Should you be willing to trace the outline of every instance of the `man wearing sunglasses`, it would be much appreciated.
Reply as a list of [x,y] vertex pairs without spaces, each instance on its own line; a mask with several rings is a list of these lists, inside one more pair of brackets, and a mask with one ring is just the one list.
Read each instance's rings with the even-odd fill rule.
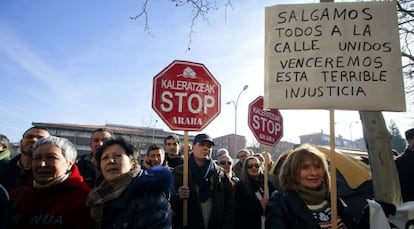
[[182,218],[183,220],[183,200],[187,200],[188,208],[188,213],[187,217],[188,221],[187,228],[195,228],[200,229],[215,228],[220,229],[229,228],[233,228],[235,212],[235,205],[232,187],[228,178],[224,170],[217,165],[212,159],[212,148],[214,145],[213,139],[207,134],[199,134],[194,137],[192,152],[189,156],[188,165],[189,170],[188,179],[188,187],[183,185],[183,165],[177,166],[173,171],[176,189],[178,194],[171,202],[175,214],[173,218],[173,228],[181,228],[183,225]]

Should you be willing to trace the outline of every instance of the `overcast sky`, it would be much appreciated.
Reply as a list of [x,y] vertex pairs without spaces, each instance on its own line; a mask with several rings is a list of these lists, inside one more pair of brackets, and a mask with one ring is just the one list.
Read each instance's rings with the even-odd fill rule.
[[[152,78],[175,59],[203,63],[221,84],[221,114],[203,131],[215,137],[234,133],[234,105],[226,105],[227,101],[235,100],[245,84],[249,88],[241,94],[238,106],[238,134],[246,136],[248,143],[254,142],[254,138],[247,124],[248,104],[263,93],[264,43],[264,7],[294,1],[232,1],[233,7],[225,11],[222,6],[208,15],[208,21],[199,20],[195,26],[190,46],[192,50],[187,50],[191,21],[191,9],[187,7],[176,7],[168,1],[150,1],[148,8],[150,34],[144,31],[145,25],[143,19],[131,20],[129,16],[135,16],[141,8],[141,0],[93,0],[89,1],[71,0],[48,1],[44,0],[1,0],[0,5],[0,71],[2,90],[0,100],[0,133],[7,135],[13,141],[20,141],[21,134],[35,122],[86,124],[101,125],[106,123],[169,129],[151,108]],[[299,135],[323,131],[329,134],[329,112],[325,110],[281,110],[284,120],[284,140],[299,142]],[[354,139],[362,137],[362,130],[358,113],[354,111],[337,111],[336,116],[336,132],[349,139],[351,129]],[[387,112],[385,116],[387,123],[391,117],[403,131],[414,125],[411,114]],[[320,1],[298,1],[304,3],[316,3]]]

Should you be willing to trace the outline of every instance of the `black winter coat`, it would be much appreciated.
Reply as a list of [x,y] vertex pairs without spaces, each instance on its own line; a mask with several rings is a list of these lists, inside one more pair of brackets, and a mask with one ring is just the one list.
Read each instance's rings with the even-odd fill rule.
[[[319,223],[317,221],[313,216],[304,202],[298,195],[297,193],[289,190],[284,192],[276,190],[278,191],[273,192],[269,200],[266,210],[266,220],[265,224],[267,229],[320,229]],[[338,214],[346,225],[348,229],[352,229],[357,228],[352,216],[350,212],[346,208],[341,200],[338,199],[337,204],[337,208]]]
[[406,149],[402,155],[398,157],[395,161],[399,177],[401,189],[402,198],[404,202],[410,201],[414,201],[414,184],[413,180],[414,174],[414,150]]
[[146,229],[170,229],[172,221],[172,210],[168,199],[170,190],[173,186],[173,181],[170,171],[162,167],[155,167],[149,170],[144,170],[141,176],[135,177],[127,188],[117,199],[108,202],[104,205],[102,228],[123,228]]
[[[211,182],[213,191],[212,192],[212,206],[211,213],[208,225],[208,229],[232,229],[233,227],[235,212],[235,203],[231,184],[222,168],[213,163],[214,168],[208,176]],[[190,190],[190,196],[188,200],[188,226],[185,228],[196,229],[205,229],[198,193],[195,187],[193,179],[192,181],[191,171],[189,171],[188,182]],[[172,201],[172,206],[174,211],[173,228],[182,228],[182,202],[177,195]],[[179,165],[173,170],[173,174],[175,182],[176,190],[183,185],[183,165]]]

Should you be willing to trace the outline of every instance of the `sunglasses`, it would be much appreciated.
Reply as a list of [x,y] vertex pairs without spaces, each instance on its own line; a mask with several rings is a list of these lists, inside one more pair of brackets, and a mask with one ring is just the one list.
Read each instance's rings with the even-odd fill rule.
[[260,165],[258,164],[248,164],[247,167],[248,169],[257,168],[255,169],[260,168]]
[[220,161],[219,164],[222,165],[227,165],[225,164],[229,165],[232,165],[232,162],[230,161]]

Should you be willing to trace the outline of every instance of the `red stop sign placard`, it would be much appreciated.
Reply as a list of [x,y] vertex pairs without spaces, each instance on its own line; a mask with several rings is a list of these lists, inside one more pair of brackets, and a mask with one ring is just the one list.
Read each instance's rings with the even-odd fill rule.
[[263,110],[263,96],[260,96],[249,104],[248,125],[251,130],[255,136],[258,142],[266,145],[273,146],[277,144],[283,136],[283,119],[278,109]]
[[213,119],[219,115],[221,107],[221,86],[218,82],[203,64],[185,61],[175,60],[153,78],[152,108],[172,130],[202,131]]

